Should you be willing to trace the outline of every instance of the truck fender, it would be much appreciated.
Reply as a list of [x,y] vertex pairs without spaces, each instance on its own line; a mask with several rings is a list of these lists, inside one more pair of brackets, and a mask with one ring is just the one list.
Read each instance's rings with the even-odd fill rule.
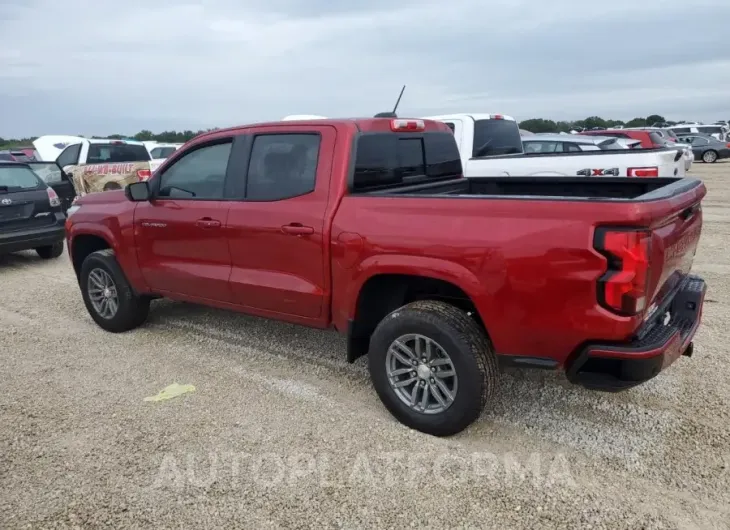
[[395,274],[426,277],[450,283],[458,287],[471,298],[478,308],[479,301],[485,299],[486,291],[483,282],[479,281],[475,274],[461,265],[451,261],[432,257],[394,254],[371,256],[364,260],[355,270],[352,280],[349,285],[347,299],[347,314],[349,319],[354,319],[356,315],[358,299],[361,291],[366,282],[375,276],[386,274]]
[[[74,239],[78,236],[95,236],[105,240],[108,246],[115,251],[115,256],[127,279],[136,293],[141,294],[147,292],[149,289],[142,275],[137,262],[136,251],[134,245],[123,245],[115,234],[108,226],[94,223],[79,222],[73,223],[67,231],[68,251],[73,261],[74,243]],[[73,264],[75,269],[77,264]]]

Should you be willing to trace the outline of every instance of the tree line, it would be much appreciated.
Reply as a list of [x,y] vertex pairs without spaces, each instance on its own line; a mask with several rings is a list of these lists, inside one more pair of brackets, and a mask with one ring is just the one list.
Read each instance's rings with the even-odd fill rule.
[[[629,127],[638,127],[662,125],[673,125],[677,123],[665,120],[662,115],[650,115],[646,117],[637,117],[627,121],[607,119],[596,116],[591,116],[582,120],[570,121],[556,121],[548,119],[536,118],[525,120],[519,123],[520,128],[534,133],[567,132],[573,130],[599,128],[610,128],[618,126]],[[202,133],[216,129],[208,129],[196,131],[189,130],[179,131],[164,131],[160,133],[154,133],[149,130],[143,130],[130,137],[122,134],[114,134],[106,136],[92,136],[92,138],[123,139],[133,139],[139,141],[156,141],[166,143],[183,143]],[[35,137],[15,139],[0,138],[0,149],[31,146]]]

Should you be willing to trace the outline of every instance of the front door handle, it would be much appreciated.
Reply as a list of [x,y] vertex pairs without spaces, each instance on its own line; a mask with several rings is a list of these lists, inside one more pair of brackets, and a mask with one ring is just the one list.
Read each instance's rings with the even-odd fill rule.
[[309,235],[314,233],[314,228],[309,226],[304,226],[299,223],[290,223],[292,224],[282,226],[281,229],[283,233],[291,235]]
[[214,220],[210,218],[203,218],[197,220],[195,224],[199,227],[204,228],[216,228],[221,226],[221,222],[217,220]]

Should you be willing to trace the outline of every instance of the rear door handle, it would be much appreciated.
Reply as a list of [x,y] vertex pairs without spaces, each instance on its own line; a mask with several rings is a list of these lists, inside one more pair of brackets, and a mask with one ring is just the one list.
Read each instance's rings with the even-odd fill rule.
[[290,223],[292,224],[282,226],[281,229],[283,233],[291,235],[309,235],[314,233],[314,227],[304,226],[299,223]]
[[197,220],[195,224],[199,227],[206,228],[216,228],[221,226],[221,222],[217,220],[214,220],[210,218],[203,218]]

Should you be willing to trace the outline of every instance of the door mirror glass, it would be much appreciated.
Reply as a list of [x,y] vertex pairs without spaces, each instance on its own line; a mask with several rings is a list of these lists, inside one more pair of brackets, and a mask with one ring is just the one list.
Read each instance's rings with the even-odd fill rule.
[[148,201],[150,197],[150,191],[148,183],[146,181],[129,184],[125,189],[125,194],[129,201],[138,202]]

